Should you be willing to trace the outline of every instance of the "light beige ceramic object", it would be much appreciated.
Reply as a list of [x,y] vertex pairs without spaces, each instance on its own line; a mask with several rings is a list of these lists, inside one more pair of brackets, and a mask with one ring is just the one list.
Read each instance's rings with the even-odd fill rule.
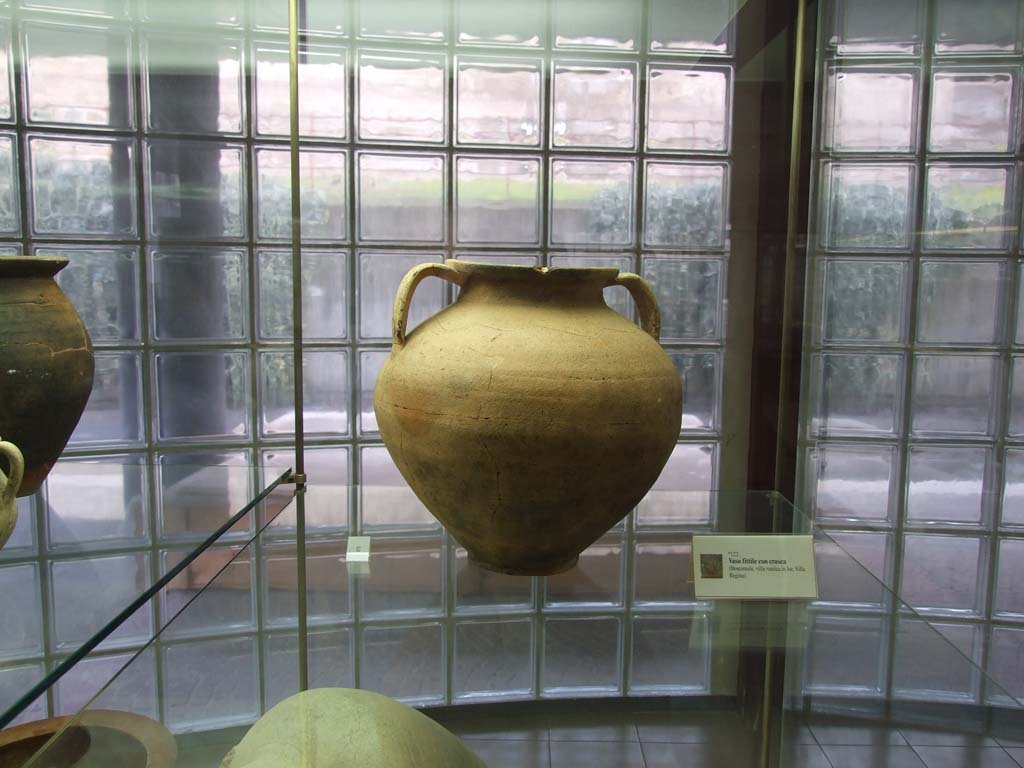
[[[516,574],[552,574],[574,566],[579,553],[628,513],[654,484],[675,446],[680,430],[682,395],[680,376],[659,343],[660,317],[653,290],[638,276],[609,268],[537,268],[490,265],[451,260],[414,267],[401,282],[393,310],[393,348],[377,379],[374,402],[381,435],[400,472],[429,511],[443,523],[476,562],[489,569]],[[460,286],[459,300],[406,334],[409,306],[418,282],[433,275]],[[618,285],[627,288],[637,303],[642,329],[606,306],[603,289]]]
[[17,520],[17,496],[24,475],[25,465],[21,451],[13,443],[4,441],[0,437],[0,458],[7,468],[6,474],[0,467],[0,550],[4,546],[14,531]]
[[322,688],[305,691],[285,699],[260,718],[221,763],[222,768],[425,768],[486,768],[485,764],[455,736],[426,716],[383,695],[356,689]]

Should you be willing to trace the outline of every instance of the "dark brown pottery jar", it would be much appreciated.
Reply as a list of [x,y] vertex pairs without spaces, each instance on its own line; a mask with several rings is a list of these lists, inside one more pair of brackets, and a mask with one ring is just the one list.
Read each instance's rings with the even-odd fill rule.
[[66,445],[84,410],[92,389],[94,369],[93,351],[88,333],[73,305],[54,280],[54,276],[69,263],[65,257],[36,256],[32,257],[0,257],[0,438],[16,445],[24,456],[25,470],[18,496],[30,495],[39,488]]

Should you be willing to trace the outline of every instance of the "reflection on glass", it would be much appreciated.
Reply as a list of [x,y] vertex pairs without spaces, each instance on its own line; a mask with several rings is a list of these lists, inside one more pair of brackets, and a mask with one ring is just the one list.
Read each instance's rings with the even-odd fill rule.
[[1005,453],[1004,466],[1004,485],[1002,499],[1002,510],[1001,525],[1005,527],[1024,527],[1024,449],[1014,448],[1007,448]]
[[682,617],[635,617],[632,623],[632,657],[630,666],[629,693],[693,694],[709,692],[710,684],[706,650],[709,643],[708,621],[703,614],[696,613]]
[[164,722],[169,729],[180,731],[252,723],[260,714],[258,676],[252,672],[259,668],[255,637],[238,637],[168,645],[160,649],[165,682],[163,694],[164,706]]
[[827,343],[853,342],[895,343],[903,340],[906,312],[907,262],[897,260],[873,261],[859,260],[830,260],[823,262],[824,274],[822,321],[822,339]]
[[12,61],[12,42],[11,25],[5,21],[0,23],[0,120],[10,120],[13,116],[12,75],[13,70]]
[[[351,3],[344,3],[324,1],[306,2],[299,18],[299,31],[337,35],[346,33],[348,11]],[[250,17],[257,28],[285,32],[288,28],[288,5],[274,0],[252,0],[250,7]]]
[[457,0],[457,11],[458,43],[463,44],[482,44],[536,47],[543,44],[543,31],[545,27],[547,6],[544,0],[520,0],[512,4],[501,4],[486,0]]
[[672,52],[726,54],[732,49],[732,21],[737,9],[736,0],[651,0],[649,14],[650,50],[657,52]]
[[613,531],[604,535],[580,554],[577,566],[565,572],[544,578],[544,603],[546,607],[581,608],[591,606],[609,606],[622,605],[624,600],[622,583],[623,557],[623,532]]
[[[408,271],[418,264],[441,260],[439,255],[428,253],[392,253],[363,251],[358,254],[358,301],[359,337],[366,340],[392,340],[392,314],[394,297],[402,279]],[[444,293],[444,283],[440,280],[426,280],[417,287],[407,323],[407,332],[442,308]]]
[[368,617],[383,618],[418,615],[439,616],[444,608],[444,542],[437,534],[417,538],[375,537],[370,555],[369,573],[358,578],[360,612]]
[[548,618],[544,620],[543,637],[542,685],[545,693],[568,692],[621,692],[622,680],[621,647],[622,643],[620,621],[615,617],[594,618]]
[[875,67],[834,67],[829,69],[827,84],[827,104],[824,116],[823,137],[825,149],[840,152],[909,152],[914,148],[916,139],[917,87],[919,72],[916,68],[896,68],[885,70]]
[[98,248],[37,246],[33,251],[38,255],[59,255],[69,259],[69,264],[57,274],[56,281],[75,306],[77,312],[85,324],[94,345],[99,344],[137,341],[139,337],[138,306],[138,250],[133,247]]
[[925,14],[923,0],[833,0],[832,27],[828,39],[829,45],[835,48],[842,55],[879,54],[899,55],[916,53],[920,50]]
[[642,527],[680,526],[684,527],[709,524],[714,518],[712,489],[716,487],[717,447],[715,443],[679,443],[673,451],[654,486],[637,506],[637,526]]
[[[349,398],[350,388],[347,350],[323,350],[306,348],[303,354],[303,430],[306,435],[341,436],[349,433]],[[295,435],[294,356],[291,351],[261,351],[259,355],[261,416],[260,432],[263,437],[278,437]]]
[[456,158],[456,241],[460,243],[538,243],[540,236],[539,191],[540,159],[515,157],[463,157]]
[[156,429],[158,439],[218,439],[246,437],[250,434],[249,417],[251,394],[247,351],[160,352],[155,355],[155,377],[157,422]]
[[[904,557],[900,597],[917,610],[950,614],[978,615],[982,609],[981,596],[984,589],[984,566],[986,558],[987,540],[981,537],[916,534],[906,534],[904,540]],[[957,567],[951,568],[950,563],[955,563]]]
[[[309,675],[311,680],[316,680],[316,687],[354,687],[353,670],[353,630],[349,628],[336,629],[310,630],[307,640]],[[298,637],[294,631],[277,634],[265,635],[263,639],[265,701],[264,708],[268,709],[289,696],[299,692],[298,668]]]
[[382,350],[364,350],[359,352],[359,400],[360,408],[358,420],[358,427],[361,435],[371,435],[378,432],[378,424],[373,402],[373,395],[377,377],[384,362],[390,353]]
[[[162,637],[175,638],[203,636],[254,629],[256,612],[253,567],[250,550],[240,550],[236,547],[217,547],[205,550],[184,570],[172,579],[159,595],[159,603],[163,616],[176,618],[163,632]],[[190,554],[188,548],[161,552],[161,575],[165,575]]]
[[718,429],[720,394],[720,377],[721,357],[719,352],[711,351],[690,351],[684,352],[668,351],[669,356],[679,373],[684,388],[683,409],[681,427],[682,431],[697,430],[713,431]]
[[1004,268],[1002,262],[941,260],[943,261],[923,261],[920,267],[918,297],[918,341],[928,343],[993,344],[998,342],[1002,327],[1000,314],[1005,277]]
[[440,143],[444,141],[446,129],[446,63],[443,57],[412,57],[397,55],[371,55],[363,53],[359,59],[358,104],[358,137],[364,141],[396,140],[423,143]]
[[1008,201],[1008,186],[1011,170],[1008,166],[936,165],[929,166],[927,174],[926,230],[923,234],[923,246],[928,249],[1001,249],[1006,247],[1008,236],[1006,209]]
[[[303,337],[310,341],[339,341],[348,337],[348,298],[347,275],[349,256],[347,251],[317,251],[302,249],[302,313]],[[268,340],[292,340],[292,255],[290,251],[259,249],[257,253],[259,318],[259,335]]]
[[551,171],[552,182],[551,243],[566,245],[600,243],[614,245],[630,245],[633,240],[633,197],[634,169],[632,161],[564,160],[552,160]]
[[687,67],[660,65],[648,69],[647,142],[648,149],[722,152],[728,149],[731,132],[730,118],[732,69],[725,67]]
[[[41,655],[43,651],[42,644],[42,624],[41,607],[43,603],[38,567],[35,563],[0,566],[0,587],[8,598],[8,610],[18,617],[18,621],[7,621],[0,623],[0,659],[5,660]],[[9,697],[5,691],[4,698]]]
[[444,40],[447,23],[448,3],[444,0],[390,0],[384,3],[377,0],[355,0],[357,7],[359,35],[363,37],[380,37],[406,39],[427,42],[439,42]]
[[358,235],[361,240],[440,242],[444,240],[446,230],[445,213],[445,158],[441,156],[417,154],[359,154],[358,159]]
[[692,579],[692,545],[689,535],[676,535],[670,538],[652,538],[648,536],[636,541],[634,546],[633,569],[633,604],[638,608],[677,608],[695,603]]
[[1012,377],[1009,407],[1010,411],[1010,418],[1007,430],[1009,435],[1016,437],[1024,436],[1024,357],[1018,356],[1012,356]]
[[992,431],[996,372],[999,360],[993,355],[942,355],[916,354],[915,358],[912,431],[917,434],[932,433],[963,435],[989,435]]
[[[151,284],[153,290],[151,334],[154,340],[169,341],[244,340],[247,335],[247,258],[244,250],[226,250],[194,247],[190,248],[152,250],[149,256]],[[188,312],[182,312],[182,298],[189,295],[192,301]]]
[[[54,715],[73,715],[87,706],[91,709],[110,709],[142,715],[155,719],[159,718],[158,696],[155,665],[155,651],[151,646],[137,656],[129,653],[85,657],[62,676],[54,688]],[[117,680],[94,700],[93,697],[106,682],[112,680],[116,674]]]
[[134,351],[96,351],[93,384],[88,404],[77,425],[69,443],[75,447],[92,446],[98,447],[104,444],[124,445],[141,443],[144,438],[141,403],[142,381],[141,353]]
[[890,559],[892,540],[891,534],[878,532],[848,532],[830,531],[828,540],[820,539],[815,542],[815,563],[819,597],[816,606],[853,606],[881,608],[888,604],[888,594],[882,584],[892,584]]
[[361,668],[360,687],[387,695],[409,705],[442,702],[444,697],[445,653],[443,626],[437,623],[408,626],[364,626],[361,631]]
[[132,101],[128,71],[129,38],[126,32],[118,30],[99,30],[87,27],[31,23],[23,27],[25,50],[23,54],[27,59],[26,78],[27,113],[29,122],[74,124],[121,128],[132,127]]
[[556,147],[595,147],[632,148],[635,143],[636,120],[635,97],[637,73],[635,65],[611,65],[559,63],[554,66],[554,89],[552,107],[552,144]]
[[539,146],[541,135],[540,117],[541,79],[541,62],[537,60],[502,60],[498,59],[474,60],[458,57],[456,118],[457,122],[456,141],[460,144],[485,144]]
[[1020,10],[1017,3],[1000,0],[937,0],[935,51],[940,54],[1009,53],[1020,49],[1021,43],[1018,33],[1018,26]]
[[534,693],[533,644],[533,622],[528,619],[503,621],[462,621],[455,626],[453,668],[453,696],[457,699],[489,699],[525,697]]
[[[301,216],[300,229],[303,240],[344,240],[348,238],[347,191],[347,154],[336,150],[320,151],[300,150],[300,178]],[[256,150],[257,237],[264,240],[289,240],[291,236],[291,198],[290,155],[289,150],[262,148]]]
[[817,691],[830,694],[879,695],[882,691],[886,658],[884,645],[887,635],[883,619],[871,616],[813,614],[813,623],[805,657],[805,689],[810,692]]
[[644,244],[652,246],[665,246],[689,248],[719,248],[725,245],[725,219],[727,165],[696,163],[676,163],[648,161],[646,165],[646,178],[644,222]]
[[818,408],[818,431],[834,435],[847,434],[851,435],[864,434],[891,435],[896,433],[900,411],[903,363],[903,356],[896,354],[849,354],[830,353],[821,355],[821,393]]
[[439,524],[406,484],[386,448],[379,445],[362,445],[360,449],[361,474],[360,499],[360,531],[395,529],[438,529]]
[[721,260],[713,259],[663,258],[650,256],[643,260],[643,277],[649,282],[660,302],[662,325],[661,340],[715,340],[721,336],[721,297],[723,286],[724,266]]
[[933,446],[918,445],[910,447],[907,487],[907,520],[917,524],[928,523],[981,525],[987,516],[986,498],[984,492],[988,474],[991,449],[981,446]]
[[998,548],[998,566],[994,610],[1001,614],[1010,614],[1019,618],[1024,616],[1024,541],[1012,539],[1001,539]]
[[[304,45],[300,48],[299,65],[299,132],[302,137],[333,139],[344,139],[347,134],[347,80],[344,54],[333,49]],[[288,52],[286,46],[258,43],[255,47],[255,130],[260,135],[285,136],[289,134],[289,97]],[[313,6],[323,8],[336,7],[335,3],[320,3]],[[280,3],[267,3],[275,7],[281,7]]]
[[[349,494],[351,474],[349,446],[311,446],[307,444],[305,450],[305,465],[308,482],[305,505],[305,512],[307,533],[343,532],[349,528]],[[279,449],[262,450],[261,461],[264,468],[263,481],[273,477],[286,469],[293,467],[295,462],[294,448],[284,445]],[[282,535],[290,539],[294,534],[297,521],[296,505],[292,504],[281,511],[273,520],[268,531],[269,536]],[[337,561],[330,562],[332,569]]]
[[[898,625],[893,666],[894,697],[931,701],[961,701],[972,703],[976,702],[981,677],[975,665],[979,663],[980,646],[980,627],[967,625],[945,624],[926,624],[920,620],[909,617],[900,617]],[[972,660],[973,664],[966,663],[960,653]]]
[[827,214],[823,223],[823,238],[828,247],[836,249],[860,250],[865,249],[908,249],[910,244],[911,190],[914,169],[908,164],[892,164],[880,165],[831,163],[824,166],[823,173],[828,202]]
[[859,522],[868,524],[892,522],[894,513],[893,489],[897,475],[896,464],[898,453],[896,447],[887,445],[849,445],[825,443],[816,448],[814,485],[815,519],[827,523]]
[[933,74],[932,97],[930,112],[929,149],[936,152],[1006,152],[1010,147],[1010,140],[1013,135],[1013,100],[1015,81],[1012,71],[972,70],[937,71]]
[[[249,455],[246,451],[218,452],[181,452],[157,454],[157,505],[161,537],[166,538],[204,538],[245,506],[253,497],[253,481]],[[246,515],[225,535],[236,537],[251,532],[252,515]]]
[[554,39],[556,47],[563,48],[581,47],[611,50],[631,51],[639,48],[641,19],[643,3],[639,0],[555,0],[553,15]]
[[129,544],[146,538],[149,528],[149,502],[147,472],[137,458],[104,456],[101,462],[60,460],[47,478],[45,487],[47,511],[46,520],[48,544],[55,547],[95,543],[108,546]]

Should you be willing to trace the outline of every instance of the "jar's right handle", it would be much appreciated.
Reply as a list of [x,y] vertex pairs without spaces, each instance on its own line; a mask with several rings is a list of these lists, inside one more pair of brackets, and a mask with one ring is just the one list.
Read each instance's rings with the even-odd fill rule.
[[616,279],[615,284],[625,287],[631,294],[638,307],[641,327],[656,341],[660,341],[660,333],[661,323],[660,312],[655,294],[648,283],[640,276],[634,273],[620,273]]
[[405,276],[399,286],[394,302],[392,324],[394,349],[400,349],[405,345],[407,324],[413,293],[420,282],[425,278],[431,276],[439,277],[457,285],[463,285],[463,276],[458,271],[443,263],[425,263],[413,267]]

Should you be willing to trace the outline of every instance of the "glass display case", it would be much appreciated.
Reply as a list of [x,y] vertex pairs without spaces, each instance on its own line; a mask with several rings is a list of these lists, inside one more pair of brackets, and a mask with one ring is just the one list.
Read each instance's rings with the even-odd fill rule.
[[[713,494],[710,498],[674,491],[649,501],[663,511],[714,507],[716,522],[652,528],[639,511],[586,551],[577,568],[555,577],[516,577],[480,570],[444,531],[374,533],[368,564],[347,559],[348,534],[322,533],[308,539],[306,550],[309,685],[372,689],[413,705],[456,733],[491,766],[646,766],[1010,765],[1024,740],[1024,709],[963,651],[962,638],[914,611],[849,553],[850,544],[815,529],[813,539],[819,591],[818,600],[703,600],[695,598],[691,556],[694,534],[743,532],[752,515],[768,522],[779,536],[812,530],[812,521],[775,493]],[[248,510],[252,536],[225,534],[201,547],[195,562],[211,574],[199,587],[176,578],[151,595],[153,631],[135,653],[90,657],[48,682],[73,712],[27,765],[61,764],[58,757],[79,750],[79,765],[133,765],[140,755],[173,752],[167,765],[216,767],[260,714],[299,689],[297,610],[302,603],[296,580],[295,500],[285,507],[264,503],[264,515]],[[898,623],[893,680],[880,678],[877,654],[884,631],[870,616],[834,610],[853,602],[891,606]],[[139,716],[162,726],[157,737],[137,727]],[[92,733],[87,746],[76,745],[83,732]]]

